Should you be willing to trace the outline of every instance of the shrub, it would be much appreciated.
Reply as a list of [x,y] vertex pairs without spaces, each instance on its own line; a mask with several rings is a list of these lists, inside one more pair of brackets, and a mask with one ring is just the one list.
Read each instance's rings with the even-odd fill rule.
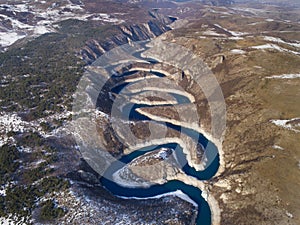
[[56,219],[61,217],[65,215],[65,211],[61,208],[56,206],[53,200],[48,200],[42,204],[42,206],[40,214],[40,219],[44,221],[48,221]]

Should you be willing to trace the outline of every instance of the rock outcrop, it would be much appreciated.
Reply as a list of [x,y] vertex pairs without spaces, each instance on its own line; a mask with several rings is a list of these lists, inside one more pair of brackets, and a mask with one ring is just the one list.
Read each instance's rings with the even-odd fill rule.
[[100,41],[93,39],[87,42],[84,48],[80,50],[80,55],[89,65],[93,62],[100,56],[106,52],[118,46],[129,43],[131,41],[141,41],[151,39],[156,37],[162,34],[171,29],[168,25],[172,23],[172,20],[157,13],[151,14],[154,18],[146,23],[138,24],[122,24],[118,26],[119,31],[117,35],[109,38],[105,41]]

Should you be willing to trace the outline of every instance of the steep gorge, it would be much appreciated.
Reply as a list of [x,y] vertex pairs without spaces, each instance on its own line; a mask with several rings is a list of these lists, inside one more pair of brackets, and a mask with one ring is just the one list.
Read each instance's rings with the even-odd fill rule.
[[141,41],[151,39],[156,37],[172,29],[168,26],[174,21],[172,19],[155,13],[151,13],[153,19],[145,23],[129,24],[124,24],[118,25],[117,29],[118,31],[116,35],[110,37],[103,41],[99,41],[96,39],[92,39],[86,42],[86,46],[80,50],[80,55],[84,61],[90,64],[94,61],[100,56],[106,52],[118,46],[129,43],[131,41]]

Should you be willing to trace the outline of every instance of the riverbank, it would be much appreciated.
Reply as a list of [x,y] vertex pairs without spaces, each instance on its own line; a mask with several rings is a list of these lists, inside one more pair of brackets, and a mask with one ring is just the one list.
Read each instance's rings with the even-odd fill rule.
[[211,192],[209,192],[207,187],[205,183],[193,177],[185,175],[186,174],[178,174],[176,177],[176,179],[181,181],[185,183],[193,186],[199,188],[202,192],[202,197],[205,199],[209,206],[211,211],[211,224],[214,225],[220,225],[221,221],[221,211],[218,202],[215,198]]
[[[145,112],[139,109],[136,110],[142,115],[146,116],[152,120],[161,122],[165,122],[178,126],[184,127],[195,131],[201,134],[208,140],[214,144],[215,144],[218,150],[218,152],[220,160],[220,165],[217,174],[213,177],[216,177],[223,173],[225,169],[224,153],[222,147],[222,140],[218,140],[205,130],[195,123],[193,124],[186,123],[181,121],[166,118],[154,115],[150,113]],[[186,147],[184,143],[179,139],[180,140],[177,140],[183,148],[184,149],[184,153],[187,154],[187,158],[190,165],[194,167],[197,170],[203,170],[203,167],[198,164],[195,164],[191,159],[189,151]]]

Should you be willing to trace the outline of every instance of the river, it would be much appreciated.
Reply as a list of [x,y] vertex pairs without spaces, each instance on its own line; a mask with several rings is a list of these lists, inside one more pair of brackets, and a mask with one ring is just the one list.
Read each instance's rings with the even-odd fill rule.
[[[171,180],[163,184],[158,184],[145,188],[134,188],[124,187],[114,182],[113,183],[112,174],[121,169],[124,165],[129,163],[136,158],[150,151],[164,147],[172,149],[176,155],[176,158],[181,160],[180,165],[184,165],[182,168],[185,174],[196,178],[200,180],[209,180],[217,173],[219,166],[219,156],[217,147],[202,134],[200,134],[193,130],[168,123],[164,123],[170,128],[183,132],[193,138],[197,137],[198,143],[202,145],[206,150],[206,156],[208,157],[209,165],[202,171],[198,171],[190,165],[188,163],[181,147],[176,143],[166,144],[153,147],[142,148],[127,155],[123,155],[119,160],[112,163],[101,179],[101,184],[113,194],[120,197],[133,198],[148,198],[180,190],[196,203],[198,206],[198,212],[196,220],[196,225],[208,225],[212,223],[210,206],[208,204],[201,195],[201,190],[196,187],[184,183],[184,182],[177,180]],[[124,114],[129,115],[131,119],[140,120],[149,120],[149,118],[138,113],[135,109],[143,107],[152,107],[148,105],[131,104],[124,106]],[[189,102],[187,98],[178,94],[170,93],[175,97],[179,104]],[[117,94],[125,87],[129,84],[128,83],[124,83],[119,86],[115,87],[112,91]],[[125,76],[129,76],[137,71],[132,71],[133,72],[123,74]],[[161,78],[163,74],[158,73],[151,73]]]

